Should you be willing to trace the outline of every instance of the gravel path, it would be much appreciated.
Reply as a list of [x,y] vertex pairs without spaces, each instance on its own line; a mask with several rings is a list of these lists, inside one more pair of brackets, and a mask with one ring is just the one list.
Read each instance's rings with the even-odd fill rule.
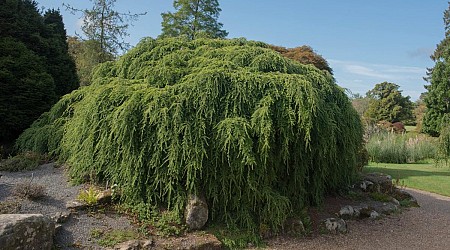
[[407,189],[417,200],[421,206],[420,208],[412,208],[398,215],[393,215],[383,219],[373,221],[369,220],[355,221],[348,221],[349,233],[345,235],[322,235],[314,238],[300,239],[294,239],[278,238],[271,241],[268,249],[359,249],[375,250],[386,249],[450,249],[450,198],[443,196],[413,189]]
[[[18,201],[21,205],[17,213],[39,213],[49,216],[53,216],[60,212],[69,212],[65,206],[67,202],[75,200],[81,188],[85,188],[82,185],[74,186],[69,183],[63,167],[55,168],[53,164],[46,164],[33,171],[15,172],[0,172],[2,176],[0,180],[0,201]],[[58,230],[55,239],[57,245],[61,249],[104,249],[97,244],[96,240],[91,238],[91,233],[93,229],[100,230],[123,229],[128,229],[132,228],[131,224],[125,217],[121,217],[114,214],[92,213],[81,211],[72,215],[66,223],[62,224],[62,228]],[[46,196],[36,201],[31,201],[24,199],[19,199],[11,194],[15,184],[23,182],[30,181],[33,175],[32,182],[46,187]]]
[[[316,237],[295,239],[291,239],[283,237],[272,239],[269,243],[267,249],[389,249],[450,249],[450,198],[417,190],[407,189],[416,198],[421,206],[420,208],[412,208],[400,214],[377,220],[348,221],[349,233],[345,235],[321,235]],[[55,168],[53,164],[46,164],[33,171],[11,173],[7,172],[0,172],[3,176],[0,180],[0,201],[16,200],[22,205],[17,213],[41,213],[45,215],[52,216],[59,212],[67,211],[65,205],[67,201],[74,200],[83,186],[73,186],[69,184],[63,168]],[[63,249],[72,249],[76,246],[91,249],[102,249],[91,236],[91,230],[96,229],[106,230],[113,229],[129,229],[133,227],[126,218],[115,215],[97,213],[79,212],[78,214],[74,214],[68,222],[64,223],[62,229],[56,234],[56,243]],[[46,186],[47,195],[38,201],[18,200],[11,193],[14,185],[21,182],[30,181],[33,172],[33,182]]]

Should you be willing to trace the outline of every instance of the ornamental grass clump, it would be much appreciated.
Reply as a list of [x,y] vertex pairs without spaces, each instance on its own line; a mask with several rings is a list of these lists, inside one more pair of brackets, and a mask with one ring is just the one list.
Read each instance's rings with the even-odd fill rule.
[[108,62],[99,66],[94,73],[92,85],[77,90],[65,96],[18,139],[18,147],[23,150],[44,151],[57,156],[71,166],[69,170],[72,178],[81,181],[86,174],[94,172],[100,180],[118,184],[121,189],[123,202],[131,204],[146,203],[177,212],[181,217],[189,194],[199,194],[205,197],[208,203],[211,220],[257,231],[261,223],[276,229],[280,228],[287,217],[307,205],[321,203],[325,192],[347,187],[354,177],[358,152],[361,148],[363,129],[359,118],[341,87],[337,86],[332,76],[310,65],[303,65],[283,57],[263,43],[243,39],[221,40],[201,39],[190,41],[180,38],[164,39],[145,39],[116,62]]

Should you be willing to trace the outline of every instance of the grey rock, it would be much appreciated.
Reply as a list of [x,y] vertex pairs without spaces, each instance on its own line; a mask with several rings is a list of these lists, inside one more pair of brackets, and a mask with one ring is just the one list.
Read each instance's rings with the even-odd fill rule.
[[283,230],[285,234],[292,236],[298,236],[303,234],[307,232],[306,231],[303,222],[299,219],[298,219],[291,218],[286,220]]
[[154,243],[152,239],[148,239],[146,240],[132,240],[120,243],[112,248],[115,250],[141,250],[152,249],[153,247],[153,243]]
[[366,191],[364,192],[371,190],[374,184],[373,182],[367,180],[363,180],[360,184],[360,186],[361,190]]
[[419,207],[419,205],[417,201],[411,194],[406,191],[402,189],[395,189],[392,195],[393,197],[399,201],[408,201],[409,204],[407,205],[414,207]]
[[55,224],[55,233],[62,229],[63,228],[62,224]]
[[[355,217],[355,210],[352,206],[348,205],[340,209],[339,214],[340,217],[344,219],[349,219],[353,217]],[[358,212],[357,211],[359,217],[359,210]]]
[[400,203],[397,199],[393,198],[392,199],[392,203],[396,205],[396,206],[400,206]]
[[206,223],[208,219],[208,206],[205,200],[195,195],[190,195],[187,205],[185,209],[185,220],[186,224],[190,230],[198,230],[202,228]]
[[373,203],[371,206],[372,209],[381,214],[389,215],[397,211],[398,211],[398,206],[394,204],[391,202],[386,202],[384,203]]
[[63,223],[67,222],[70,218],[71,213],[66,211],[62,211],[64,212],[58,212],[53,216],[51,217],[52,219],[55,223]]
[[53,243],[53,237],[55,233],[55,225],[53,221],[47,217],[41,214],[2,214],[0,217],[0,245],[2,250],[28,249],[32,250],[37,249],[41,250],[52,249]]
[[329,218],[325,220],[324,223],[326,230],[332,233],[346,233],[348,232],[346,223],[343,219],[337,218]]
[[370,216],[371,219],[377,219],[381,216],[380,215],[379,213],[375,211],[371,211]]
[[388,193],[392,192],[393,189],[394,191],[394,187],[392,183],[392,177],[388,175],[382,173],[378,173],[374,172],[375,173],[370,173],[366,174],[363,178],[364,181],[368,181],[373,183],[373,184],[369,190],[368,188],[368,191],[373,192]]
[[110,188],[99,193],[97,197],[97,202],[100,204],[106,204],[111,203],[112,199],[112,192]]
[[87,207],[87,204],[79,201],[74,200],[72,201],[68,201],[66,204],[66,208],[68,209],[77,210],[81,210]]
[[362,204],[360,205],[356,207],[355,206],[355,210],[358,210],[359,212],[359,218],[366,218],[370,217],[371,213],[373,210],[366,204]]

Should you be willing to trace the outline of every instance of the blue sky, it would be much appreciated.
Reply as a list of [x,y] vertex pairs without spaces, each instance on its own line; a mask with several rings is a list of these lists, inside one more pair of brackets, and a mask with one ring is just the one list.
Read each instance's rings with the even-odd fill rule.
[[[433,63],[429,57],[436,45],[444,36],[443,11],[449,6],[446,0],[340,0],[224,0],[219,2],[222,9],[219,20],[229,33],[229,38],[241,37],[287,47],[295,47],[308,44],[318,53],[327,59],[333,69],[337,83],[355,93],[364,94],[377,83],[388,81],[400,85],[403,94],[411,96],[412,100],[417,100],[421,92],[425,92],[423,86],[427,83],[422,79],[426,74],[426,67],[432,67]],[[134,45],[143,37],[157,37],[161,31],[161,12],[173,11],[172,0],[117,0],[116,9],[121,12],[148,12],[129,28],[130,37],[126,41]],[[88,8],[91,3],[86,0],[82,1],[70,0],[63,1],[51,0],[36,0],[43,7],[61,9],[68,35],[74,35],[76,30],[80,33],[80,15],[71,15],[62,5],[62,1],[78,8]]]

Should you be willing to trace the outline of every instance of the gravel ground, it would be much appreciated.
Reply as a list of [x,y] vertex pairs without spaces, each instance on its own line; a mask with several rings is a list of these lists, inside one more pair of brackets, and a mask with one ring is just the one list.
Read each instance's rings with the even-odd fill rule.
[[[70,212],[65,208],[66,202],[74,200],[83,186],[74,186],[69,183],[63,167],[58,168],[57,169],[53,163],[40,166],[38,169],[32,171],[18,172],[0,172],[2,176],[0,180],[0,201],[18,201],[21,205],[17,213],[39,213],[49,216],[53,216],[59,212]],[[57,245],[62,249],[76,249],[80,248],[95,249],[104,249],[97,244],[96,240],[91,238],[91,231],[94,229],[106,230],[115,229],[128,229],[132,228],[131,224],[125,217],[121,217],[114,214],[92,213],[83,211],[73,214],[67,222],[62,224],[62,228],[58,230],[55,239]],[[31,201],[24,199],[19,199],[11,194],[15,184],[30,181],[33,175],[32,182],[46,187],[46,196],[36,201]]]
[[[394,215],[378,220],[348,221],[349,233],[345,235],[321,235],[314,237],[296,239],[281,237],[270,240],[267,249],[395,249],[450,249],[450,198],[417,190],[407,189],[416,198],[421,206],[420,208],[412,208],[400,214]],[[55,168],[53,164],[46,164],[33,171],[11,173],[7,172],[0,172],[3,176],[0,180],[0,201],[12,200],[16,199],[11,193],[15,184],[22,182],[29,181],[33,173],[33,182],[46,186],[47,195],[38,201],[18,200],[21,205],[18,213],[41,213],[45,215],[52,216],[59,212],[67,211],[65,207],[66,202],[75,199],[79,191],[84,186],[73,186],[69,184],[63,168]],[[114,229],[129,229],[133,227],[126,218],[111,214],[80,212],[72,215],[70,220],[62,225],[56,236],[56,243],[63,249],[72,249],[76,246],[85,249],[102,249],[90,235],[93,228],[105,230]]]
[[296,239],[277,238],[270,241],[268,249],[359,249],[375,250],[386,249],[450,249],[450,198],[443,196],[413,189],[407,189],[417,200],[421,206],[420,208],[412,208],[400,214],[387,217],[383,219],[377,220],[348,221],[349,233],[345,235],[322,235],[314,238]]

